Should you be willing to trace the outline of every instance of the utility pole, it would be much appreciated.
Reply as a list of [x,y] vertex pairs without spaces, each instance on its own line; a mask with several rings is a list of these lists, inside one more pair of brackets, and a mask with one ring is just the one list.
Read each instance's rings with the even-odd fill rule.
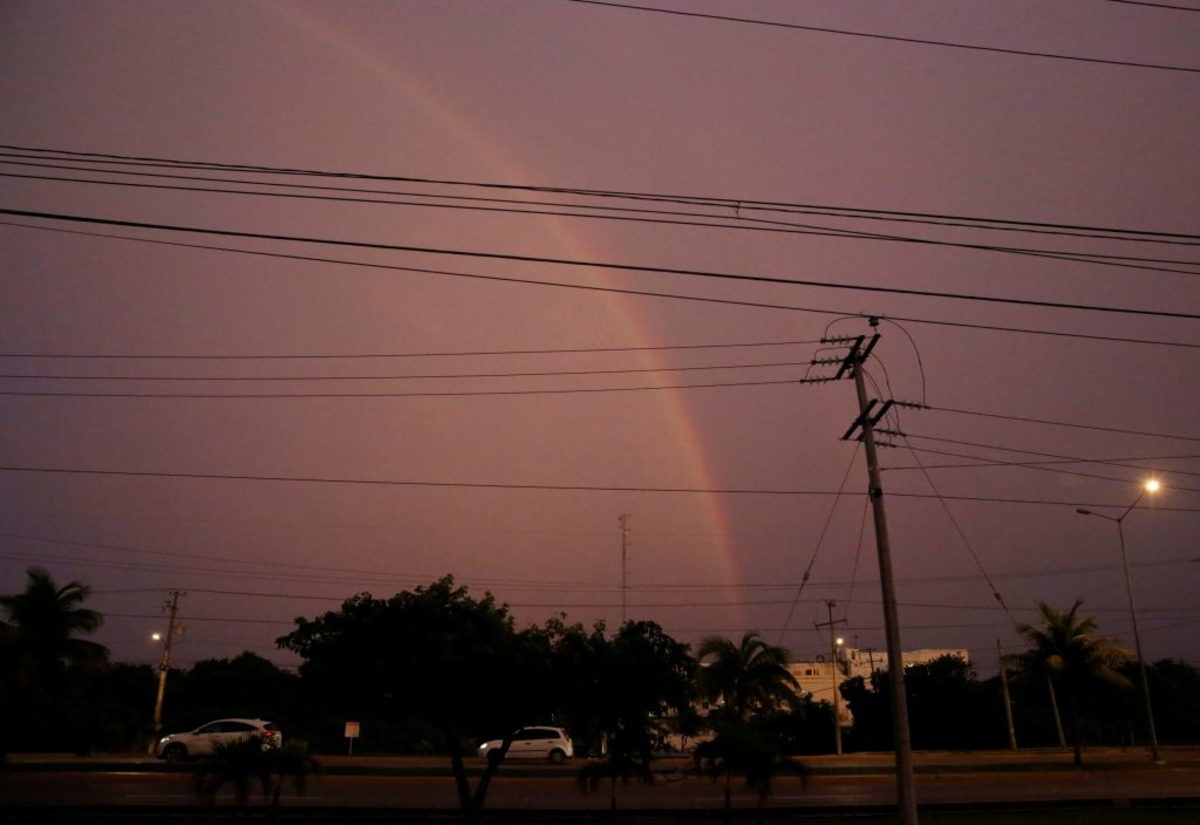
[[631,518],[631,514],[622,514],[619,518],[621,529],[621,622],[622,628],[627,621],[628,566],[628,554],[630,547],[629,535],[630,531],[629,523]]
[[1007,666],[1001,648],[1001,641],[997,638],[997,650],[1003,699],[1005,707],[1008,734],[1011,750],[1015,752],[1018,748],[1015,731],[1007,674]]
[[1067,745],[1063,725],[1056,697],[1056,693],[1051,675],[1047,671],[1046,678],[1056,731],[1060,749],[1066,750]]
[[1129,507],[1118,517],[1112,517],[1083,508],[1077,508],[1077,512],[1082,515],[1093,515],[1115,523],[1117,526],[1128,602],[1137,658],[1151,750],[1151,759],[1156,764],[1162,764],[1149,689],[1145,660],[1143,656],[1134,598],[1123,530],[1123,521],[1135,508],[1145,494],[1157,492],[1161,485],[1157,480],[1151,479],[1144,484],[1142,489]]
[[834,620],[833,615],[833,609],[836,605],[835,601],[827,599],[828,621],[823,623],[814,622],[814,626],[818,628],[828,626],[830,634],[830,660],[832,668],[831,673],[833,696],[835,743],[835,753],[840,756],[843,752],[842,743],[840,711],[839,670],[839,660],[837,654],[837,640],[835,634],[835,625],[846,623],[845,619]]
[[183,630],[182,626],[177,624],[178,601],[180,596],[185,594],[177,590],[170,592],[170,599],[163,602],[163,608],[169,610],[169,618],[168,629],[163,644],[163,649],[159,665],[159,677],[153,717],[153,734],[149,747],[149,754],[154,755],[157,739],[161,735],[162,723],[162,713],[166,683],[171,659],[172,646],[175,636]]
[[[907,710],[902,652],[899,630],[898,613],[880,471],[875,440],[875,427],[893,405],[893,400],[886,400],[877,411],[878,398],[868,401],[862,366],[881,337],[875,332],[868,343],[864,335],[853,338],[822,339],[822,343],[849,345],[849,351],[843,359],[814,360],[813,364],[840,364],[833,379],[805,379],[811,382],[843,379],[848,375],[854,380],[860,414],[842,438],[847,441],[861,427],[860,439],[864,445],[869,479],[868,492],[873,514],[883,606],[896,767],[898,808],[903,825],[917,825],[917,815],[911,741]],[[878,327],[878,319],[870,318],[871,328]]]

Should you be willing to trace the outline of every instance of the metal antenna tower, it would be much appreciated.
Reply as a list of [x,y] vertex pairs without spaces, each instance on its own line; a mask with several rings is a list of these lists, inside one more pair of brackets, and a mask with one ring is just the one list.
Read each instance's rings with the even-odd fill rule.
[[621,533],[621,623],[623,627],[627,620],[628,569],[628,553],[631,546],[629,538],[631,514],[622,514],[619,518]]

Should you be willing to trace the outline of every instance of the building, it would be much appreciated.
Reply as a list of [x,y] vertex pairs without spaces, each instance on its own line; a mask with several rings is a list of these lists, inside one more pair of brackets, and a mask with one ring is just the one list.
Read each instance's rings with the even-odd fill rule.
[[[811,661],[797,661],[789,664],[789,669],[799,684],[803,694],[810,695],[814,701],[834,704],[833,687],[835,679],[834,663],[821,656]],[[838,684],[857,676],[863,677],[867,688],[871,689],[871,673],[877,670],[887,671],[886,654],[869,648],[865,649],[838,647],[837,670],[836,680]],[[945,656],[953,656],[970,663],[969,651],[963,648],[945,649],[922,649],[902,652],[902,660],[905,667],[928,663]],[[839,706],[839,721],[843,727],[849,727],[854,720],[843,700]]]

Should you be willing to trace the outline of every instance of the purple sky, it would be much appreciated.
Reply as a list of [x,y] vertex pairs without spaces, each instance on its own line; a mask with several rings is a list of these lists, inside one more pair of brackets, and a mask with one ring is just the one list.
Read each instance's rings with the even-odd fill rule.
[[[1074,513],[1081,505],[1119,516],[1151,467],[1167,487],[1124,521],[1147,656],[1199,659],[1197,585],[1200,568],[1200,328],[1196,318],[1092,312],[639,272],[215,237],[0,215],[0,268],[0,391],[92,394],[0,397],[0,465],[0,522],[0,592],[16,591],[32,563],[94,586],[93,605],[111,616],[99,636],[119,660],[151,662],[164,592],[185,589],[179,663],[251,651],[294,665],[272,645],[296,615],[313,615],[362,590],[382,597],[451,572],[477,595],[491,589],[526,625],[562,612],[582,622],[621,619],[621,513],[630,514],[627,615],[656,620],[682,641],[754,630],[806,657],[823,652],[824,599],[836,599],[849,641],[879,649],[884,639],[870,523],[860,544],[866,476],[862,455],[840,438],[856,414],[852,383],[799,384],[822,336],[870,333],[859,313],[1126,339],[1098,340],[908,322],[885,325],[868,370],[887,396],[945,408],[1162,434],[1154,437],[934,411],[902,411],[907,443],[882,455],[905,647],[970,647],[982,673],[994,669],[994,644],[1021,644],[980,570],[990,576],[1018,622],[1032,620],[1036,600],[1064,608],[1080,597],[1104,630],[1131,643],[1115,525]],[[422,178],[821,205],[1176,233],[1170,244],[599,199],[595,205],[702,211],[725,228],[150,189],[3,177],[0,208],[207,228],[1192,314],[1200,314],[1199,14],[1106,2],[672,2],[674,8],[818,27],[1187,68],[1179,71],[977,51],[540,0],[281,3],[5,3],[0,6],[0,142],[10,146]],[[517,284],[158,245],[45,231],[34,226],[721,300],[707,302]],[[1155,271],[972,249],[752,230],[755,219],[964,243],[1155,259]],[[580,196],[327,179],[321,182],[415,195],[460,194],[580,204]],[[398,357],[278,360],[30,358],[34,355],[393,355]],[[0,173],[131,181],[127,175],[30,167],[29,153],[2,150]],[[29,468],[401,482],[364,484],[31,472]],[[361,394],[353,398],[113,398],[94,394]],[[1077,458],[1121,463],[990,467],[933,450],[1011,462]],[[303,381],[121,381],[113,377],[309,378]],[[520,391],[642,387],[639,391],[505,394]]]

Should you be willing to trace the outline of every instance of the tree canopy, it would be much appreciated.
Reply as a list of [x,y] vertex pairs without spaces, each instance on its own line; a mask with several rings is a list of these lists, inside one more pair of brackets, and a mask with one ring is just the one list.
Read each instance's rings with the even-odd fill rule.
[[350,713],[365,709],[391,721],[416,716],[426,719],[450,755],[461,806],[467,821],[477,821],[496,765],[489,765],[472,792],[462,760],[474,738],[501,730],[505,736],[546,709],[551,661],[545,635],[532,630],[518,633],[506,606],[496,604],[490,593],[476,600],[449,575],[429,585],[382,600],[363,593],[345,601],[340,609],[311,620],[297,618],[295,630],[279,639],[278,644],[304,657],[300,675]]
[[704,640],[697,655],[700,662],[699,685],[702,695],[711,702],[719,703],[724,712],[743,721],[754,715],[770,711],[794,701],[799,685],[787,666],[789,657],[787,649],[771,645],[755,633],[746,633],[738,644],[727,638],[711,637]]
[[1061,611],[1039,602],[1041,621],[1039,625],[1025,624],[1019,630],[1032,647],[1024,656],[1025,667],[1045,673],[1066,687],[1068,713],[1071,723],[1075,765],[1082,765],[1082,745],[1081,706],[1084,692],[1099,682],[1128,688],[1130,681],[1118,671],[1118,667],[1130,658],[1130,654],[1117,646],[1112,638],[1096,636],[1097,622],[1092,618],[1077,615],[1083,600],[1077,600],[1070,609]]

